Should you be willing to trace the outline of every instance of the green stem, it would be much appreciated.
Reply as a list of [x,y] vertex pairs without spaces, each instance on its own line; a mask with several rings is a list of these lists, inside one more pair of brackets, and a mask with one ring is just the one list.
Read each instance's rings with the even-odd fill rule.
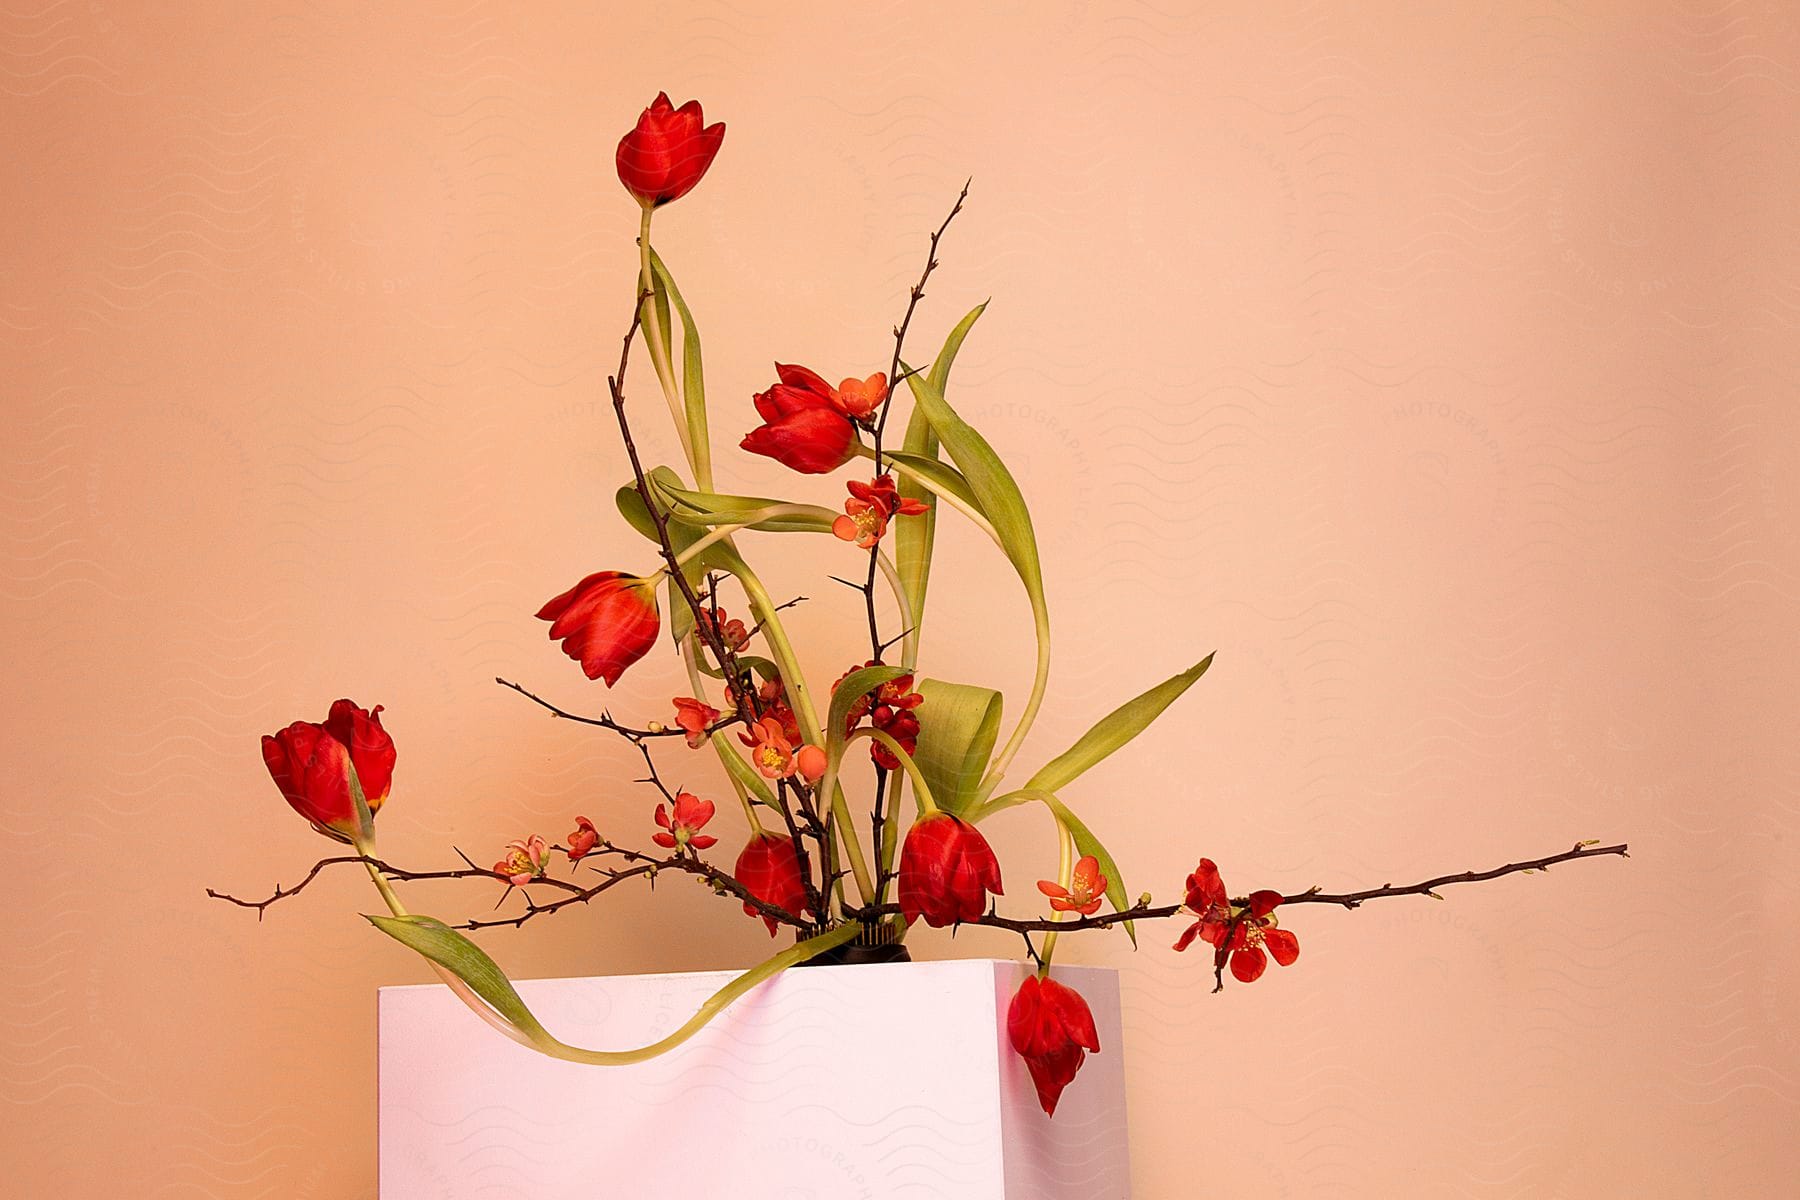
[[[809,743],[823,747],[827,742],[800,669],[797,656],[780,620],[776,605],[753,571],[740,560],[732,569],[750,602],[780,670],[804,738]],[[874,896],[873,879],[853,825],[845,795],[833,780],[829,792],[831,809],[837,833],[852,871],[863,904],[870,904]]]
[[597,1051],[570,1046],[546,1033],[531,1040],[532,1047],[551,1057],[570,1062],[598,1065],[626,1065],[648,1060],[687,1041],[721,1011],[761,983],[786,969],[853,940],[863,930],[860,923],[851,922],[798,944],[739,976],[709,998],[689,1020],[668,1036],[652,1044],[630,1051]]
[[[715,736],[708,739],[725,768],[727,777],[740,801],[753,834],[761,834],[766,832],[749,797],[747,789],[728,763],[724,762],[725,757],[737,753],[724,739]],[[691,632],[682,642],[682,654],[695,698],[704,698],[704,685],[698,666],[695,648],[696,634]]]
[[1019,723],[1003,748],[993,760],[977,792],[978,799],[984,799],[992,793],[1001,781],[1009,764],[1020,748],[1042,705],[1047,688],[1051,655],[1050,634],[1047,609],[1040,597],[1032,596],[1032,602],[1037,648],[1036,668],[1032,690]]
[[[1073,867],[1073,833],[1057,818],[1059,849],[1058,881],[1065,891],[1071,886]],[[1046,934],[1040,953],[1038,973],[1040,979],[1048,975],[1059,934],[1055,929]],[[1068,912],[1057,913],[1053,919],[1061,921],[1071,918]]]

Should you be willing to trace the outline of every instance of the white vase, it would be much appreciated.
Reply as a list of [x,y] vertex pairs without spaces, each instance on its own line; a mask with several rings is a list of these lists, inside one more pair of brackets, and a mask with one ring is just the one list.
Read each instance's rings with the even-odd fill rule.
[[[380,1194],[384,1200],[445,1200],[499,1196],[731,1197],[740,1200],[1124,1200],[1130,1195],[1118,982],[1113,969],[1058,966],[1053,977],[1079,990],[1093,1011],[1102,1046],[1064,1092],[1054,1119],[1043,1114],[1024,1064],[1005,1041],[1006,1007],[1027,969],[1014,961],[970,960],[799,968],[786,971],[739,1000],[687,1043],[656,1059],[626,1067],[581,1066],[544,1058],[488,1029],[441,985],[382,988],[379,1001]],[[518,991],[549,1029],[571,1044],[618,1050],[655,1041],[682,1023],[732,972],[520,981]]]

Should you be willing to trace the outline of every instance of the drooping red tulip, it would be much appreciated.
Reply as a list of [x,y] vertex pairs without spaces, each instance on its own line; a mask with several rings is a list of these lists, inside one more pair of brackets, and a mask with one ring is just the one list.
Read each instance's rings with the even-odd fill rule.
[[[801,914],[807,902],[806,890],[799,862],[791,839],[786,836],[760,832],[753,835],[737,859],[733,874],[757,899],[797,915]],[[772,937],[777,931],[779,922],[748,903],[743,903],[744,914],[763,918]]]
[[380,723],[381,705],[365,711],[346,698],[332,704],[324,723],[295,722],[274,735],[265,735],[261,741],[265,765],[287,802],[319,832],[340,841],[351,842],[359,829],[348,780],[353,767],[371,815],[378,811],[389,794],[396,755],[394,744]]
[[1197,937],[1215,947],[1215,966],[1224,966],[1228,959],[1233,976],[1243,983],[1255,982],[1266,969],[1268,955],[1285,967],[1298,959],[1298,940],[1293,933],[1280,929],[1272,911],[1284,901],[1280,893],[1263,889],[1251,894],[1243,905],[1232,905],[1214,861],[1203,858],[1188,879],[1185,906],[1199,918],[1183,932],[1173,948],[1184,951]]
[[1027,977],[1010,1004],[1008,1015],[1008,1035],[1012,1047],[1025,1061],[1045,1113],[1053,1116],[1063,1090],[1073,1080],[1087,1053],[1101,1050],[1093,1015],[1084,999],[1072,989],[1049,978],[1040,979],[1036,974]]
[[589,575],[572,588],[543,604],[536,617],[552,622],[548,637],[562,642],[565,654],[580,662],[589,679],[603,678],[609,687],[615,685],[622,672],[645,655],[654,645],[661,625],[654,580],[615,571],[603,571]]
[[753,453],[770,457],[801,473],[821,474],[835,469],[851,459],[856,436],[852,424],[835,403],[829,385],[815,373],[803,367],[776,364],[779,382],[754,397],[755,406],[764,423],[745,436],[740,447]]
[[675,109],[666,93],[659,92],[653,103],[642,112],[634,128],[620,140],[615,158],[619,179],[641,204],[651,208],[676,200],[692,189],[706,173],[721,145],[725,130],[723,122],[705,127],[701,103],[694,99]]
[[922,916],[932,928],[976,919],[986,911],[986,894],[1003,894],[998,862],[989,844],[974,826],[948,813],[936,812],[919,819],[911,828],[901,850],[897,894],[904,918],[910,922]]

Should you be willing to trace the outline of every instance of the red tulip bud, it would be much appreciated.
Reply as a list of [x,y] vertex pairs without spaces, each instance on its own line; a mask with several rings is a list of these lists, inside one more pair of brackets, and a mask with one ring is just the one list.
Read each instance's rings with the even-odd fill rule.
[[262,737],[263,758],[272,778],[289,804],[321,833],[343,842],[352,842],[360,830],[350,787],[350,774],[353,768],[371,816],[381,808],[389,793],[396,755],[394,744],[380,724],[381,705],[365,711],[346,698],[334,702],[324,723],[294,722],[280,732]]
[[[807,901],[805,884],[791,838],[759,832],[754,835],[738,857],[733,874],[757,899],[797,915],[801,914]],[[777,931],[779,922],[747,902],[742,906],[746,915],[762,917],[772,937]]]
[[694,99],[675,109],[666,93],[659,93],[651,105],[642,112],[635,127],[622,138],[616,152],[616,166],[621,183],[645,206],[658,206],[682,197],[697,184],[709,168],[722,143],[725,127],[722,122],[705,127],[701,104]]

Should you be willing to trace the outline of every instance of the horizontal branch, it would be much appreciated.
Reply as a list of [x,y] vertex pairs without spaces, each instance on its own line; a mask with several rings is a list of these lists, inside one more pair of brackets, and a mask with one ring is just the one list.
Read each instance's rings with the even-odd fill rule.
[[[526,920],[579,903],[584,904],[623,880],[654,875],[662,871],[676,871],[702,878],[717,891],[751,906],[761,915],[797,929],[812,929],[815,924],[783,908],[756,897],[736,878],[688,853],[657,857],[603,842],[590,856],[613,856],[631,865],[624,869],[596,867],[606,878],[591,886],[546,875],[519,886],[526,899],[527,911],[517,918],[469,921],[452,927],[469,930],[500,926],[521,926]],[[258,901],[245,899],[208,888],[205,893],[211,898],[258,911],[258,920],[270,905],[300,893],[328,867],[346,864],[371,864],[390,878],[403,882],[480,878],[511,884],[506,874],[474,866],[464,854],[465,868],[415,872],[378,859],[346,854],[319,860],[299,882],[290,887],[277,887],[271,895]],[[537,903],[526,889],[541,885],[566,893],[551,903]]]
[[[1437,898],[1434,888],[1456,883],[1480,882],[1512,874],[1544,870],[1559,863],[1608,855],[1628,856],[1627,844],[1604,846],[1584,842],[1567,851],[1537,859],[1507,864],[1490,870],[1444,875],[1415,884],[1391,885],[1350,893],[1325,893],[1316,887],[1305,892],[1283,896],[1282,904],[1329,903],[1353,909],[1370,900],[1409,895],[1425,895]],[[1023,934],[1074,931],[1109,928],[1129,921],[1165,919],[1188,911],[1184,904],[1153,905],[1142,902],[1125,910],[1065,920],[1008,918],[991,911],[965,924],[998,928]],[[898,913],[899,905],[889,904],[856,910],[849,915],[865,921]],[[1244,897],[1233,902],[1242,905]]]

